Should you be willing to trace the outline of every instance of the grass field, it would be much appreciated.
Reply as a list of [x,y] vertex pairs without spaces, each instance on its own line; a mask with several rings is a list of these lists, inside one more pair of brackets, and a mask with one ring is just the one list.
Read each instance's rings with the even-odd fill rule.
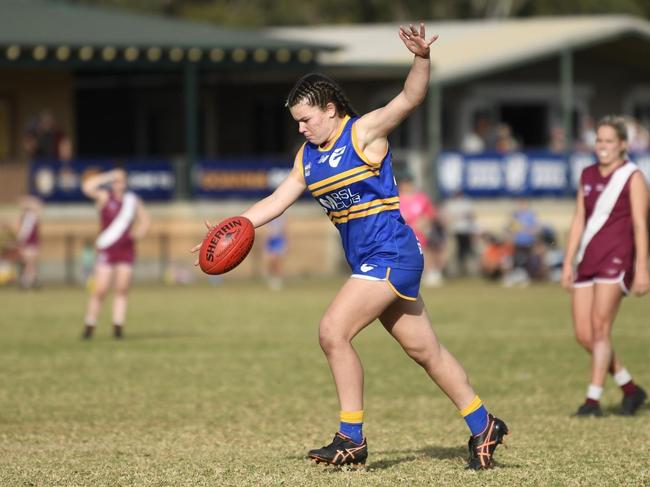
[[[133,290],[126,341],[116,342],[110,336],[108,308],[92,343],[80,341],[81,318],[86,296],[81,289],[49,288],[30,293],[0,289],[0,486],[86,485],[90,486],[315,485],[341,486],[446,485],[559,485],[650,485],[650,409],[644,407],[635,418],[621,418],[614,414],[621,395],[610,379],[603,400],[607,414],[603,419],[578,419],[569,417],[583,398],[588,379],[588,359],[572,339],[567,295],[552,285],[510,290],[477,282],[455,283],[438,290],[425,291],[425,299],[440,339],[460,359],[487,406],[510,425],[509,448],[498,448],[494,470],[473,473],[464,470],[468,432],[454,407],[376,322],[354,341],[364,362],[366,377],[366,425],[370,454],[365,471],[343,471],[311,465],[304,457],[307,450],[329,442],[338,425],[338,407],[330,374],[317,342],[317,321],[340,283],[296,282],[278,294],[257,283],[234,282],[215,287],[172,288],[140,286]],[[615,328],[615,345],[638,382],[650,386],[648,298],[626,300]]]

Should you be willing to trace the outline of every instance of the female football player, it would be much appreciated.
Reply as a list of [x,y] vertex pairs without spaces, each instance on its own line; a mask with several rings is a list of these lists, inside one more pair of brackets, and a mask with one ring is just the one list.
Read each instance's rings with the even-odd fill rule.
[[471,430],[469,468],[480,469],[491,467],[494,450],[508,431],[506,424],[488,412],[470,385],[462,366],[439,342],[431,327],[419,289],[423,265],[422,251],[414,234],[401,217],[387,136],[424,100],[428,88],[430,68],[429,47],[438,37],[426,38],[424,24],[399,29],[399,38],[415,56],[402,91],[385,106],[358,117],[339,86],[329,78],[320,74],[310,74],[300,79],[289,93],[286,105],[306,141],[297,153],[292,171],[275,192],[243,213],[258,228],[280,215],[308,189],[338,230],[352,274],[329,305],[319,324],[319,341],[332,372],[340,405],[340,426],[331,444],[309,452],[308,456],[316,461],[335,465],[364,464],[367,456],[367,442],[362,432],[364,410],[362,365],[352,343],[353,338],[376,318],[455,404]]
[[126,316],[128,294],[131,282],[135,257],[135,242],[145,236],[150,225],[150,217],[139,197],[127,190],[127,180],[124,170],[117,169],[94,175],[83,181],[82,188],[84,194],[95,201],[100,214],[101,232],[96,241],[97,257],[95,266],[92,291],[87,307],[83,337],[90,340],[95,329],[101,305],[109,290],[112,279],[114,290],[112,316],[114,337],[118,339],[123,338],[123,328]]
[[[562,286],[572,291],[572,312],[576,339],[591,355],[591,380],[585,401],[575,413],[579,416],[603,416],[599,403],[607,371],[611,373],[624,393],[620,414],[633,415],[646,399],[646,392],[636,384],[613,350],[611,340],[611,329],[623,296],[630,291],[640,296],[648,292],[650,284],[647,266],[648,244],[647,222],[648,192],[644,177],[636,165],[626,160],[627,136],[625,124],[620,118],[608,116],[597,125],[596,154],[598,163],[587,167],[582,173],[576,201],[576,209],[570,229],[562,275]],[[575,273],[573,267],[574,259],[578,263]]]

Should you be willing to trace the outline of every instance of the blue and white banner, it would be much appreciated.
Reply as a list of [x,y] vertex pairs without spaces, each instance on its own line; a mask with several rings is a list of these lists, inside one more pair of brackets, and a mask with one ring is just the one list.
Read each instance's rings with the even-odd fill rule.
[[[30,166],[29,182],[30,192],[48,202],[75,202],[88,201],[81,191],[82,180],[90,175],[116,168],[115,160],[76,160],[66,162],[50,161],[36,161]],[[128,188],[145,200],[167,201],[173,198],[176,185],[176,180],[172,163],[164,160],[129,160],[120,162],[119,166],[127,172]]]
[[[441,195],[446,196],[461,192],[472,197],[555,197],[570,196],[575,194],[581,172],[587,166],[596,163],[594,155],[589,153],[574,153],[567,156],[540,151],[529,151],[506,154],[495,153],[465,154],[458,152],[443,152],[438,161],[438,184]],[[650,181],[650,153],[633,154],[631,159],[638,164],[646,176]]]
[[287,158],[269,159],[223,159],[198,161],[195,165],[193,175],[193,186],[195,196],[202,198],[260,198],[271,194],[288,175],[291,170],[293,161]]

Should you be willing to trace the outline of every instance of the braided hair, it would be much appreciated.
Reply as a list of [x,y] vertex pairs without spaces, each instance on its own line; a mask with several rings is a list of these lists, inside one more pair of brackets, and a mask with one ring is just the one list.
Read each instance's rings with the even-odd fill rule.
[[336,109],[337,115],[342,116],[348,115],[352,117],[358,116],[343,91],[337,83],[325,75],[318,73],[310,73],[302,78],[294,85],[287,98],[285,106],[290,108],[302,102],[318,107],[324,110],[329,102],[333,103]]

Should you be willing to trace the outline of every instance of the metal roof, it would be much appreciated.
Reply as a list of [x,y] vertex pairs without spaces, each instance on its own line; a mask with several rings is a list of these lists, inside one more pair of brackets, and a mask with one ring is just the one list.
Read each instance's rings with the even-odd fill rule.
[[30,0],[0,0],[0,61],[45,61],[64,62],[74,59],[85,61],[111,61],[123,59],[130,61],[214,61],[233,60],[239,62],[250,60],[258,62],[273,61],[288,62],[292,61],[311,62],[319,50],[335,49],[330,42],[326,44],[297,39],[289,40],[257,30],[248,30],[220,27],[205,23],[184,21],[164,17],[129,13],[124,11],[83,6],[62,1]]
[[[546,17],[526,19],[434,22],[425,22],[427,36],[436,33],[439,37],[431,51],[434,79],[444,83],[479,75],[560,52],[566,48],[577,49],[593,45],[627,35],[636,35],[650,41],[650,22],[629,16],[592,16]],[[412,55],[404,47],[398,36],[398,24],[361,24],[349,25],[269,28],[270,35],[286,39],[304,39],[313,42],[335,42],[342,48],[337,52],[319,54],[318,61],[327,66],[407,67],[412,62]]]

